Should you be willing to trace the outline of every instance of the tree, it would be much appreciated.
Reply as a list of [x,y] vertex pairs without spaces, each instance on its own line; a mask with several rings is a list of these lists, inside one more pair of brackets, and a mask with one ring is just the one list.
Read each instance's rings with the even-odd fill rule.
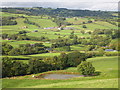
[[85,25],[83,25],[83,28],[87,28],[87,26]]
[[2,43],[2,54],[4,55],[8,55],[8,54],[13,48],[10,44],[4,43]]
[[13,49],[7,54],[12,55],[14,56],[15,55],[20,55],[21,53],[20,49],[19,48],[15,48]]
[[54,56],[52,60],[51,59],[52,62],[51,63],[55,70],[60,69],[60,63],[61,63],[58,58],[57,56]]
[[29,64],[29,73],[32,73],[30,74],[35,73],[40,73],[46,71],[47,71],[48,66],[47,68],[46,66],[48,65],[46,64],[41,60],[39,60],[34,58],[30,60],[28,66]]
[[83,53],[77,52],[79,51],[74,51],[74,52],[67,54],[68,60],[67,61],[67,65],[70,66],[75,66],[79,65],[82,61],[85,61],[86,57],[87,56]]
[[89,19],[88,23],[92,23],[91,19],[90,21]]
[[89,45],[87,49],[88,51],[92,51],[95,47],[95,45]]
[[81,23],[85,24],[87,23],[83,22]]
[[8,38],[8,34],[4,33],[2,35],[2,39],[4,39]]
[[77,69],[81,74],[86,75],[93,75],[95,71],[95,69],[90,62],[83,61],[82,63],[77,66]]
[[61,53],[59,57],[58,58],[61,63],[60,64],[60,69],[63,69],[67,67],[67,62],[68,58],[66,53]]
[[112,30],[106,29],[108,30],[104,30],[104,34],[110,35],[111,37],[112,33]]
[[12,70],[11,69],[13,64],[12,59],[11,59],[7,57],[3,57],[2,60],[2,77],[6,77],[9,76],[7,77],[12,76]]
[[71,38],[69,39],[73,39],[74,37],[74,31],[72,31],[69,37]]
[[83,34],[85,34],[85,31],[83,30],[79,31]]
[[12,68],[11,69],[13,72],[13,76],[24,75],[28,74],[28,65],[23,63],[24,62],[17,61],[13,61]]
[[28,69],[28,65],[23,63],[23,62],[12,60],[11,58],[5,57],[3,58],[2,59],[2,77],[9,77],[19,75],[23,75],[27,74]]
[[113,39],[118,38],[120,38],[120,30],[118,29],[119,30],[114,30],[114,34],[112,36]]

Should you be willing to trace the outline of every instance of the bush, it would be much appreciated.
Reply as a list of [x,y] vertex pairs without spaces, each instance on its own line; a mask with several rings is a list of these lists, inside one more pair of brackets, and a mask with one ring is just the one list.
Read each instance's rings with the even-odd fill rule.
[[85,25],[83,25],[83,28],[87,28],[87,26]]
[[8,55],[8,54],[13,48],[10,44],[4,43],[2,43],[2,54],[4,55]]
[[35,59],[37,58],[31,58],[33,59],[29,60],[29,65],[28,63],[29,67],[29,73],[31,74],[35,73],[34,74],[43,72],[48,71],[48,67],[45,66],[49,66],[41,60]]
[[56,48],[53,50],[60,51],[71,51],[71,50],[70,46],[65,46],[63,47]]
[[23,63],[23,62],[12,60],[11,58],[5,57],[3,58],[2,59],[2,77],[9,77],[16,76],[29,74],[27,73],[28,71],[28,65]]
[[90,58],[99,56],[103,56],[103,53],[99,52],[87,52],[86,54],[87,58]]
[[82,63],[77,66],[77,69],[81,74],[86,75],[93,75],[95,71],[95,69],[90,62],[83,61]]
[[119,56],[120,54],[120,52],[106,52],[105,55],[108,56]]
[[75,67],[81,63],[81,62],[86,60],[86,56],[85,53],[81,53],[77,51],[75,51],[67,54],[68,60],[67,61],[67,65],[71,67],[71,66],[75,66]]

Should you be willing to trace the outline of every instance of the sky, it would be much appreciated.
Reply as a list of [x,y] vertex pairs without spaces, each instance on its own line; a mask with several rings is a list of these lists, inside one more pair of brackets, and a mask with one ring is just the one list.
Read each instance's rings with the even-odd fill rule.
[[76,9],[81,9],[86,10],[84,9],[91,10],[95,10],[110,11],[118,11],[118,4],[119,0],[3,0],[1,6],[4,7],[41,7],[48,8],[46,7],[57,8],[61,8]]

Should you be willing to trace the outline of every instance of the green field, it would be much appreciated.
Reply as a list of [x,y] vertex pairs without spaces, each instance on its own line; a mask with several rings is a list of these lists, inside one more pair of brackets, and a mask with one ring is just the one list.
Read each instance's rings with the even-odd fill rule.
[[69,27],[74,27],[78,29],[84,30],[89,30],[102,29],[117,29],[117,27],[116,26],[111,24],[107,22],[98,21],[98,22],[91,23],[87,24],[83,24],[86,25],[87,28],[84,29],[83,26],[84,25],[72,25]]
[[88,18],[77,18],[77,20],[74,19],[76,18],[67,18],[66,21],[74,24],[82,24],[82,22],[87,22],[88,20]]
[[[61,46],[60,46],[53,48],[53,51],[48,51],[48,53],[35,54],[27,55],[10,56],[6,54],[0,57],[8,57],[14,60],[29,64],[27,63],[33,58],[38,59],[51,58],[55,56],[59,56],[62,52],[67,54],[71,52],[78,51],[82,53],[89,52],[100,52],[96,50],[98,50],[103,47],[102,46],[96,45],[94,49],[96,51],[93,51],[93,49],[87,51],[87,50],[91,44],[90,42],[86,43],[92,38],[94,30],[99,29],[110,29],[110,30],[114,29],[118,29],[119,28],[113,23],[118,23],[116,20],[116,17],[111,17],[110,21],[114,20],[113,21],[112,25],[111,23],[104,20],[102,20],[96,17],[87,16],[85,17],[65,17],[64,24],[62,25],[61,23],[61,28],[70,27],[74,27],[74,30],[59,30],[58,29],[59,22],[55,22],[55,20],[54,16],[40,15],[36,16],[23,14],[17,14],[4,12],[0,12],[0,17],[15,17],[15,19],[14,19],[17,23],[17,25],[10,25],[0,26],[0,30],[2,30],[2,33],[9,34],[4,40],[0,40],[0,44],[1,43],[5,42],[11,45],[15,48],[18,48],[20,44],[28,44],[43,43],[43,45],[47,46],[44,50],[49,47],[50,48],[52,44],[58,43],[57,40],[60,41]],[[107,56],[103,55],[103,57],[101,57],[87,58],[87,61],[91,62],[95,68],[98,75],[96,76],[80,77],[63,80],[42,79],[41,78],[37,79],[32,77],[33,75],[38,76],[42,74],[55,73],[71,73],[75,74],[78,73],[77,68],[75,67],[69,67],[63,70],[56,70],[50,71],[34,74],[22,76],[18,76],[9,78],[2,78],[3,88],[118,88],[118,57],[116,56]],[[23,39],[9,40],[9,35],[17,34],[22,36],[24,34],[18,34],[19,32],[24,30],[27,31],[26,36],[28,39],[24,40]],[[64,50],[63,45],[66,45],[66,46],[70,45],[71,50],[70,51]],[[75,40],[75,35],[77,36],[77,43],[70,44]],[[74,38],[70,38],[71,32],[72,32],[74,31]],[[116,39],[111,39],[111,43],[116,43]],[[29,20],[29,24],[28,24],[24,22],[27,18]],[[107,36],[107,34],[103,33],[105,34],[99,34],[99,36]],[[42,36],[49,38],[47,40],[46,39],[41,39]],[[51,27],[56,27],[53,29],[44,29]],[[29,37],[34,37],[35,39],[33,39],[29,40]],[[69,41],[67,45],[62,42],[67,42],[65,41]],[[117,16],[117,13],[113,13],[114,16]],[[83,28],[83,25],[86,25],[86,28]],[[91,19],[92,23],[88,23]],[[62,22],[62,19],[57,21]],[[40,39],[39,42],[36,38]],[[81,32],[83,29],[84,33]],[[24,16],[23,18],[19,16]],[[116,32],[112,31],[114,35],[114,33]],[[110,19],[108,18],[106,17],[106,19]],[[58,16],[57,19],[59,19]],[[34,31],[38,30],[37,31],[37,32]]]
[[37,54],[29,55],[27,56],[38,57],[48,57],[59,56],[61,54],[59,53],[44,53],[42,54]]
[[[17,21],[17,25],[12,25],[2,26],[2,32],[5,33],[12,34],[16,34],[17,32],[22,30],[33,31],[36,29],[38,29],[38,27],[37,26],[24,23],[24,20],[26,19],[22,18],[17,18],[16,21]],[[26,26],[28,28],[22,28]],[[0,27],[1,27],[1,26],[0,25]]]
[[48,19],[42,19],[35,17],[37,18],[29,18],[29,20],[38,24],[38,26],[39,24],[41,28],[50,27],[56,27],[57,26],[56,23],[55,23]]
[[[66,80],[52,80],[46,79],[48,80],[44,79],[28,79],[33,77],[32,76],[32,75],[16,77],[16,79],[3,79],[3,88],[118,88],[118,57],[114,56],[115,57],[101,57],[91,58],[87,59],[87,61],[92,62],[93,66],[95,67],[97,72],[100,72],[100,75],[96,76],[88,77],[79,77]],[[48,71],[51,72],[77,72],[76,68],[75,67],[71,67],[65,70],[55,71]],[[40,74],[35,74],[38,75]],[[17,84],[14,84],[15,83]]]

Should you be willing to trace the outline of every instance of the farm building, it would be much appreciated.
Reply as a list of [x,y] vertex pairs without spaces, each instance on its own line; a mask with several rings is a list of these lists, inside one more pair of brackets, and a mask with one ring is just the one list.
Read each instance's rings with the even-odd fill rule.
[[22,29],[24,29],[29,28],[27,26],[23,26]]
[[73,27],[66,27],[62,29],[66,30],[75,30],[75,28]]
[[105,49],[105,51],[114,51],[114,52],[118,50],[109,49]]
[[5,40],[12,40],[10,38],[6,38]]
[[48,28],[43,28],[46,29],[55,29],[57,27],[46,27]]
[[33,32],[38,32],[38,30],[34,30]]
[[30,44],[31,46],[35,46],[35,44]]
[[45,48],[47,49],[45,50],[52,51],[52,48]]

